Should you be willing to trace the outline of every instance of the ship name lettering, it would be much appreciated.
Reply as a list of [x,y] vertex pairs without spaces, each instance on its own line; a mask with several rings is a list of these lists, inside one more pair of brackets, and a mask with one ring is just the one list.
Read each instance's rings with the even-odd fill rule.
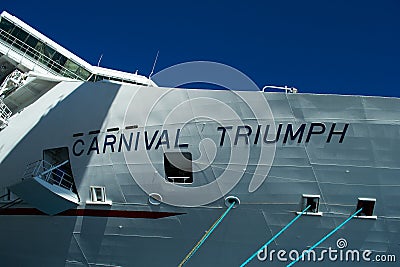
[[[308,126],[305,122],[297,126],[297,127],[291,123],[285,125],[281,123],[275,126],[268,124],[264,126],[258,124],[256,128],[249,125],[227,126],[221,126],[217,127],[217,131],[221,132],[219,146],[224,146],[227,142],[227,134],[233,134],[233,145],[247,145],[251,144],[255,145],[263,143],[266,144],[271,144],[276,143],[281,139],[283,144],[289,143],[290,141],[300,143],[309,143],[314,136],[321,135],[326,135],[326,143],[330,143],[334,141],[339,143],[343,143],[348,129],[349,124],[345,122],[341,128],[337,123],[333,123],[327,126],[327,123],[313,122]],[[276,131],[272,131],[274,127]]]
[[[343,143],[349,127],[349,123],[333,123],[311,122],[313,123],[292,124],[292,123],[272,125],[271,124],[251,126],[252,125],[238,125],[218,126],[216,129],[218,134],[215,136],[216,142],[220,147],[230,145],[235,146],[268,145],[280,142],[284,145],[298,144],[303,143],[307,144],[313,139],[318,138],[323,140],[327,143]],[[189,147],[190,144],[181,142],[181,128],[170,131],[174,134],[170,135],[169,129],[157,129],[133,132],[108,133],[95,135],[90,135],[86,138],[80,137],[73,141],[72,150],[74,156],[111,153],[120,152],[144,150],[157,150],[162,147],[165,149],[184,149]]]

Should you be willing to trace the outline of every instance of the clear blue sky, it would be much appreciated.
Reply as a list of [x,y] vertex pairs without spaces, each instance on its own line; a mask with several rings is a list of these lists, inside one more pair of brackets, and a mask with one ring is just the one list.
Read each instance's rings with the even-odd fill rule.
[[156,72],[166,67],[179,63],[196,60],[208,60],[227,64],[245,73],[261,87],[267,84],[296,86],[302,92],[353,94],[391,96],[400,97],[400,0],[377,0],[293,1],[208,1],[123,1],[119,0],[99,1],[72,0],[64,1],[4,1],[0,2],[0,10],[7,10],[90,63],[95,65],[103,53],[102,66],[132,72],[139,68],[139,73],[147,76],[150,72],[156,53],[160,51]]

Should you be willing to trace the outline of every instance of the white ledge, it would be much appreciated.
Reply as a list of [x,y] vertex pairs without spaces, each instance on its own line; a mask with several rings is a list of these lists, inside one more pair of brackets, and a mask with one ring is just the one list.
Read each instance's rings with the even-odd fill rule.
[[86,201],[86,204],[89,205],[106,205],[110,206],[112,205],[112,201],[110,200],[108,200],[104,202],[98,201]]
[[[304,212],[303,215],[314,216],[323,216],[323,213],[321,212],[316,212],[318,213],[312,212]],[[297,215],[301,214],[303,212],[296,212]]]

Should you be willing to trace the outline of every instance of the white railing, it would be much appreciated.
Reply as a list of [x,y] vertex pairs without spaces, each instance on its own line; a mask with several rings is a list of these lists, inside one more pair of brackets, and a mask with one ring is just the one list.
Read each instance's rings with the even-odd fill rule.
[[23,179],[33,178],[37,177],[53,185],[59,186],[71,191],[73,190],[73,178],[67,173],[60,169],[60,167],[68,163],[68,160],[59,164],[54,166],[46,161],[44,160],[41,160],[28,164],[24,174]]
[[263,91],[266,92],[267,89],[269,89],[284,90],[285,92],[286,93],[297,93],[298,91],[298,89],[294,87],[290,87],[286,86],[283,87],[281,86],[267,85],[263,87]]
[[5,103],[4,103],[2,99],[0,99],[0,128],[4,128],[8,123],[8,119],[11,117],[12,113]]
[[0,42],[4,44],[9,50],[12,50],[20,54],[24,57],[31,58],[33,63],[42,67],[51,73],[56,76],[60,76],[68,77],[74,79],[80,80],[84,80],[82,77],[61,65],[59,63],[45,55],[45,54],[30,46],[23,42],[4,30],[0,29]]

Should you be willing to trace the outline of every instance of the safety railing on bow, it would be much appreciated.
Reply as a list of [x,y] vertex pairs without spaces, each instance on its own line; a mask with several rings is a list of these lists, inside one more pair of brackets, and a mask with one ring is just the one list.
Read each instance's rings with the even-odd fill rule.
[[23,178],[24,179],[34,178],[37,177],[53,185],[57,185],[71,191],[73,190],[73,180],[71,176],[61,169],[61,167],[69,162],[68,160],[54,166],[46,161],[44,160],[39,160],[28,165],[25,171]]
[[1,128],[5,127],[8,123],[8,119],[11,117],[12,113],[11,111],[3,101],[4,100],[0,99],[0,128]]

